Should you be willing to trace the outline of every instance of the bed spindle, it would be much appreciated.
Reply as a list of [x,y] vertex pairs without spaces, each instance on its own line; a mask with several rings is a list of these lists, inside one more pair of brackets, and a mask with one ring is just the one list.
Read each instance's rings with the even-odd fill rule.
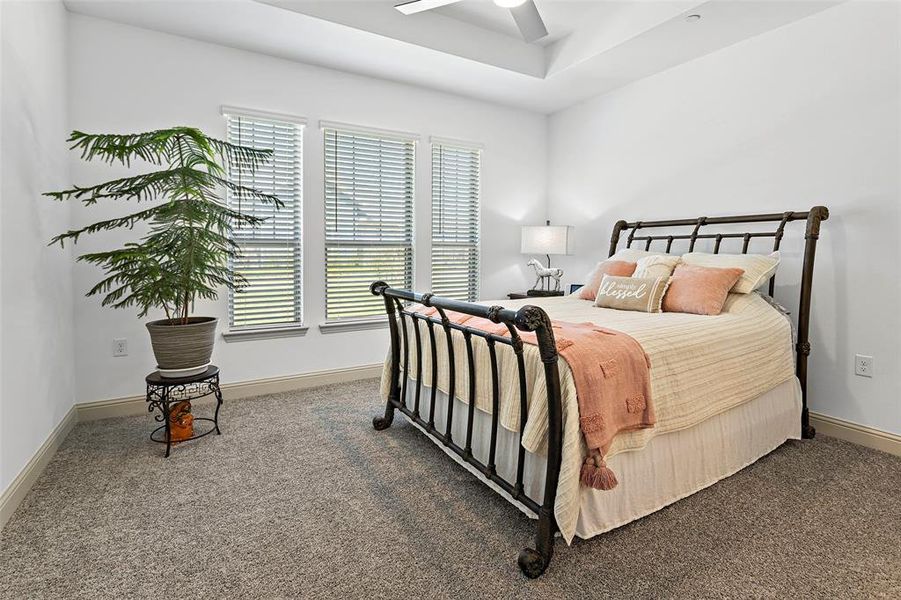
[[472,344],[472,333],[468,329],[463,332],[464,339],[466,346],[468,370],[468,394],[469,402],[468,409],[466,438],[464,452],[467,457],[472,457],[472,444],[473,426],[475,415],[476,395],[475,369],[474,354]]
[[627,248],[631,248],[631,246],[637,231],[641,226],[641,222],[639,221],[635,223],[630,232],[627,241]]
[[441,324],[445,334],[447,350],[448,376],[448,390],[447,394],[448,398],[446,414],[446,423],[444,441],[446,445],[452,443],[452,433],[453,413],[456,390],[456,364],[450,322],[444,310],[440,307],[436,307],[441,319]]
[[419,326],[419,320],[421,320],[411,316],[413,323],[415,335],[415,344],[417,360],[416,369],[416,384],[413,413],[416,417],[420,416],[419,410],[420,408],[420,400],[422,384],[422,363],[421,338]]
[[492,408],[491,431],[489,457],[487,466],[489,473],[496,474],[496,452],[498,425],[500,408],[499,397],[499,376],[496,350],[494,338],[490,337],[486,340],[488,346],[491,366],[492,384]]
[[774,239],[773,252],[779,251],[785,228],[786,225],[792,217],[794,213],[789,211],[784,213],[783,217],[776,231],[773,235]]
[[428,431],[435,431],[434,422],[436,399],[436,395],[438,387],[437,345],[434,330],[434,323],[431,319],[426,321],[428,327],[429,333],[431,356],[431,378],[430,397],[429,416],[427,425]]
[[407,388],[409,369],[410,351],[409,347],[406,320],[403,307],[399,300],[395,299],[398,313],[398,317],[401,324],[402,332],[402,353],[404,357],[402,380],[400,395],[400,401],[402,405],[406,406]]
[[[774,235],[773,252],[777,252],[780,249],[781,241],[784,235],[785,227],[794,214],[792,211],[788,211],[783,214],[783,217]],[[768,286],[768,295],[773,298],[775,291],[775,273],[770,279]]]
[[523,343],[513,323],[506,322],[513,344],[512,345],[517,361],[517,369],[520,394],[520,410],[517,463],[515,488],[515,497],[519,499],[524,496],[524,473],[525,449],[522,444],[523,436],[528,420],[528,408],[526,378]]
[[693,252],[700,228],[704,225],[706,221],[706,217],[699,217],[690,236],[690,241],[689,252]]

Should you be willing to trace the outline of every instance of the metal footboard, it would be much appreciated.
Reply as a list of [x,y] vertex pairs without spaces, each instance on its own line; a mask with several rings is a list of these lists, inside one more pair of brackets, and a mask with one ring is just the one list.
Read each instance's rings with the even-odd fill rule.
[[[516,311],[496,306],[485,306],[432,295],[391,288],[384,282],[378,281],[369,286],[372,293],[383,297],[390,330],[391,350],[390,388],[384,415],[372,419],[375,430],[384,430],[391,425],[396,410],[400,411],[436,440],[474,467],[485,479],[494,483],[538,516],[535,548],[527,547],[518,554],[518,566],[527,577],[536,578],[544,572],[552,559],[557,528],[554,511],[562,454],[562,413],[558,358],[551,322],[546,313],[537,306],[525,306]],[[525,493],[523,484],[525,452],[521,442],[528,416],[526,377],[523,343],[518,331],[535,332],[546,381],[548,404],[548,449],[543,502],[539,504]],[[517,359],[520,408],[519,441],[515,482],[511,482],[498,474],[495,463],[500,411],[500,390],[497,344],[510,345]],[[473,422],[475,417],[476,373],[472,338],[483,338],[489,351],[492,401],[491,434],[487,464],[479,460],[472,453]],[[457,376],[452,333],[459,330],[465,343],[468,374],[466,438],[462,445],[452,437],[455,398],[457,394]],[[437,326],[445,332],[448,363],[448,384],[446,422],[443,432],[435,428],[438,348],[435,332]],[[484,318],[507,327],[509,336],[495,334],[449,321],[446,310]],[[423,352],[430,352],[431,380],[429,409],[426,419],[420,412]],[[417,356],[413,407],[406,405],[412,352]],[[436,308],[437,316],[429,316],[404,308],[409,301]]]

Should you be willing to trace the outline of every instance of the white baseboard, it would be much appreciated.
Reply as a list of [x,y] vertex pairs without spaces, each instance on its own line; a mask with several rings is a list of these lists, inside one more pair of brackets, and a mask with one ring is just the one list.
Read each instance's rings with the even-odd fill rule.
[[0,496],[0,530],[4,526],[31,489],[55,454],[57,450],[73,428],[77,420],[77,411],[72,407],[39,448],[23,469]]
[[[303,374],[262,379],[224,384],[221,386],[224,400],[230,400],[303,389],[370,378],[380,377],[383,368],[383,364],[377,364],[313,372]],[[75,404],[79,422],[115,417],[139,415],[147,413],[147,405],[145,395],[127,397]]]
[[901,435],[894,434],[829,416],[811,412],[810,417],[811,423],[819,433],[849,441],[854,443],[886,452],[901,457]]

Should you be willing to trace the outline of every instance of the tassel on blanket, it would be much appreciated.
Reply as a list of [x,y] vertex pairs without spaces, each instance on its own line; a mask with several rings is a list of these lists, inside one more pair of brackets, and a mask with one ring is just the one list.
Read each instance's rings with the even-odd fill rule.
[[580,480],[581,484],[599,490],[612,490],[618,485],[618,481],[613,471],[608,467],[600,454],[596,451],[592,451],[583,464],[580,474]]

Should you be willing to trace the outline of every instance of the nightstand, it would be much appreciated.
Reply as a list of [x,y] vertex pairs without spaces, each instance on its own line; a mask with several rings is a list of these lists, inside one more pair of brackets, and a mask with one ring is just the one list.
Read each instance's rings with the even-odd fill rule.
[[563,290],[529,290],[526,292],[513,292],[508,294],[508,299],[523,299],[537,297],[554,297],[563,296],[564,294]]

